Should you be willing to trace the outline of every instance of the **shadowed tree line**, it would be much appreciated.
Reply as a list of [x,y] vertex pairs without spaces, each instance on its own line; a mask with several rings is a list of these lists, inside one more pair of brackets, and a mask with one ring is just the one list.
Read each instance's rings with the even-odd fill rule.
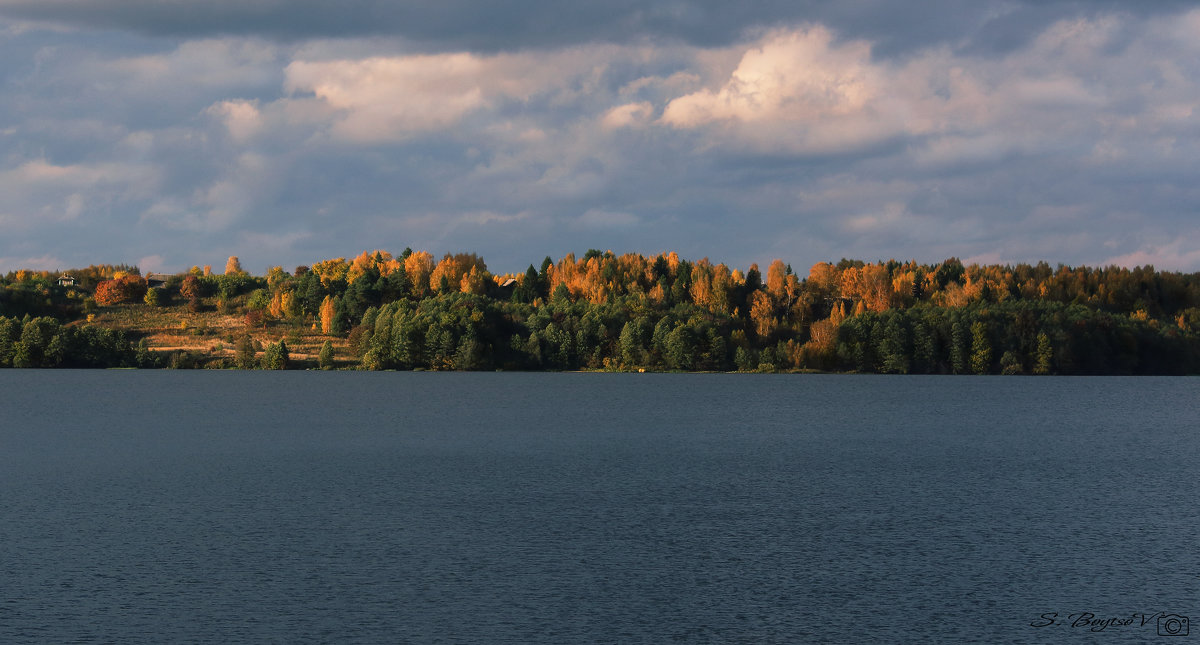
[[[248,275],[232,257],[223,276],[199,267],[152,287],[130,267],[85,270],[99,276],[89,297],[85,288],[55,285],[58,274],[9,274],[2,282],[0,314],[56,316],[65,322],[95,306],[157,306],[186,301],[194,310],[207,300],[246,316],[247,326],[302,325],[345,338],[361,368],[454,370],[555,369],[773,371],[805,370],[952,374],[1176,374],[1200,372],[1200,281],[1198,275],[1155,271],[1152,267],[1100,268],[1035,265],[966,265],[954,258],[932,265],[898,261],[817,263],[802,276],[778,259],[763,272],[754,264],[744,272],[704,259],[692,262],[671,253],[649,256],[595,251],[542,262],[519,274],[493,275],[475,253],[446,254],[441,258],[407,249],[398,256],[378,251],[301,266],[290,272],[275,266],[263,277]],[[18,366],[13,348],[24,341],[9,331],[0,364]],[[270,366],[287,366],[283,340],[270,356]],[[63,365],[73,360],[71,349],[48,353]],[[97,366],[94,356],[73,364]]]

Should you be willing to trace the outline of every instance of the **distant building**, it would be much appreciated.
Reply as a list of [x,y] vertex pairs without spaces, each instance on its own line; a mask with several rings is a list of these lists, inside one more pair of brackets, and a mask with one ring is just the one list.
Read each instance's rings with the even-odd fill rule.
[[75,286],[76,282],[75,278],[71,275],[67,274],[64,274],[59,277],[58,282],[59,286]]
[[146,276],[147,286],[150,288],[160,288],[165,286],[167,282],[172,276],[164,274],[148,273]]

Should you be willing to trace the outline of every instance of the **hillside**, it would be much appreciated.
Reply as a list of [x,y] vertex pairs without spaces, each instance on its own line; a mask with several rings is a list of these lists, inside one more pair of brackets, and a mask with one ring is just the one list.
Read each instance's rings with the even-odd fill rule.
[[493,275],[474,253],[447,254],[437,262],[430,253],[406,251],[398,256],[379,251],[253,276],[233,257],[221,276],[199,267],[178,275],[143,275],[134,267],[100,265],[66,272],[14,272],[4,278],[0,295],[0,365],[23,367],[256,367],[270,354],[272,366],[317,367],[327,344],[325,367],[455,370],[498,369],[525,370],[837,371],[954,374],[1179,374],[1200,372],[1200,276],[1139,269],[1026,265],[964,265],[954,257],[936,265],[892,261],[817,263],[802,276],[778,259],[763,272],[754,264],[744,272],[704,259],[693,262],[669,253],[651,256],[590,251],[581,258],[546,259],[520,274]]

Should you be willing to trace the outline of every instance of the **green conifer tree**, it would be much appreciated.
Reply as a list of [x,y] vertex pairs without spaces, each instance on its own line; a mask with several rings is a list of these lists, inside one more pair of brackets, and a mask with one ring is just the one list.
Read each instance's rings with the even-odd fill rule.
[[320,350],[318,357],[318,366],[323,370],[329,370],[333,368],[334,362],[334,353],[332,341],[326,340]]
[[976,374],[985,374],[990,373],[992,357],[992,349],[986,326],[982,321],[977,321],[970,326],[972,339],[971,345],[970,368]]

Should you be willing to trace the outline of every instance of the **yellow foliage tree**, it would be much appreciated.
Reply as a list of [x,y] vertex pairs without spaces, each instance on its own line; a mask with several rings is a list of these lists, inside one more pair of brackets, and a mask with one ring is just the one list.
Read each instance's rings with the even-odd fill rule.
[[332,296],[326,295],[322,302],[319,312],[320,314],[321,330],[323,334],[328,335],[333,333],[336,308]]
[[893,294],[892,284],[887,267],[877,264],[865,265],[861,270],[862,284],[862,297],[870,311],[881,312],[890,308]]
[[244,273],[240,264],[240,262],[237,256],[230,256],[227,261],[224,274],[227,275],[239,275]]
[[432,255],[423,251],[418,251],[410,254],[404,261],[406,274],[410,281],[414,295],[421,297],[425,296],[429,291],[429,279],[434,267]]
[[472,266],[467,273],[461,278],[459,286],[461,292],[481,295],[485,292],[487,281],[487,271],[480,271],[478,267]]
[[712,277],[710,310],[719,314],[730,314],[730,294],[735,282],[735,276],[731,274],[730,269],[722,263],[714,267]]
[[765,293],[761,291],[755,291],[751,296],[751,307],[750,316],[755,325],[756,331],[760,338],[765,338],[770,336],[774,331],[776,324],[774,316],[774,307],[771,298]]
[[281,266],[275,266],[268,269],[267,280],[269,289],[273,291],[278,291],[280,287],[289,277],[288,275]]
[[775,259],[770,264],[768,268],[766,285],[768,293],[778,301],[782,301],[785,297],[786,271],[785,264],[779,259]]
[[838,287],[840,283],[840,277],[836,268],[831,264],[824,262],[820,262],[813,265],[810,270],[808,280],[808,287],[817,290],[817,296],[822,298],[831,297],[836,297],[838,294]]
[[298,299],[295,297],[295,293],[291,291],[278,291],[273,294],[268,310],[271,317],[278,319],[291,316],[298,316],[300,312]]
[[473,253],[467,253],[451,254],[447,253],[429,275],[429,287],[436,291],[440,291],[443,278],[450,289],[460,291],[463,279],[473,267],[481,275],[487,272],[486,266],[482,259]]
[[314,263],[309,270],[316,274],[323,285],[327,287],[334,282],[345,279],[349,269],[349,266],[344,258],[340,257]]
[[386,275],[388,271],[385,271],[384,267],[393,260],[391,254],[385,251],[376,250],[369,253],[365,251],[354,259],[349,266],[347,274],[347,279],[348,283],[352,284],[360,277],[365,274],[372,268],[377,269],[381,275]]

